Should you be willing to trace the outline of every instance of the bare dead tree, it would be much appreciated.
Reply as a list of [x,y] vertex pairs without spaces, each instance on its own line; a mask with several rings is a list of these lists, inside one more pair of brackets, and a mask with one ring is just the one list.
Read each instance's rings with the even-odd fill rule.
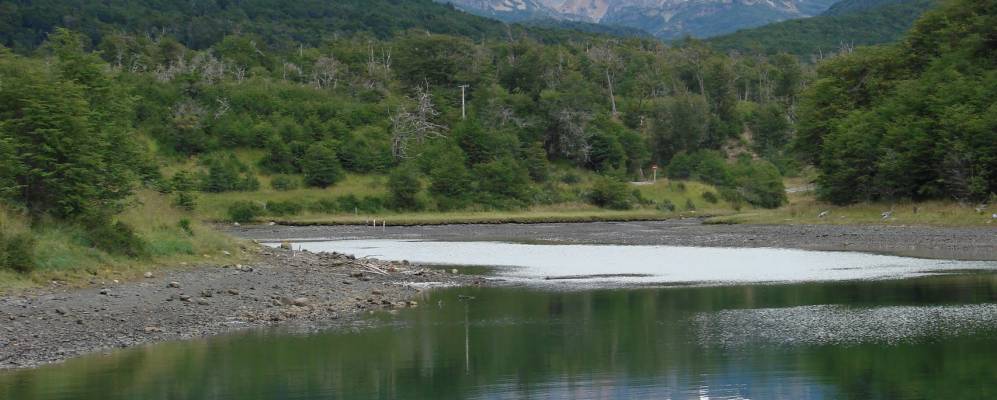
[[448,128],[433,121],[440,115],[432,103],[431,96],[426,88],[419,87],[413,100],[416,104],[415,110],[410,111],[402,107],[396,114],[391,116],[392,136],[392,153],[395,158],[410,158],[411,145],[422,143],[430,139],[445,137]]
[[590,113],[583,111],[576,111],[564,109],[555,114],[558,126],[555,139],[553,144],[557,152],[568,158],[583,162],[587,162],[589,160],[591,148],[589,141],[591,135],[586,128],[589,121],[593,118]]
[[617,107],[615,98],[613,82],[616,74],[623,66],[623,59],[611,48],[609,43],[599,45],[595,46],[588,49],[587,53],[590,59],[602,68],[606,79],[612,111],[614,117],[618,115]]
[[231,109],[229,102],[227,98],[220,97],[215,100],[218,104],[218,109],[215,111],[214,116],[215,119],[221,118],[223,116]]
[[330,87],[334,89],[338,87],[338,83],[341,76],[346,71],[346,66],[331,56],[326,57],[320,57],[315,63],[312,70],[312,83],[317,88],[325,88]]

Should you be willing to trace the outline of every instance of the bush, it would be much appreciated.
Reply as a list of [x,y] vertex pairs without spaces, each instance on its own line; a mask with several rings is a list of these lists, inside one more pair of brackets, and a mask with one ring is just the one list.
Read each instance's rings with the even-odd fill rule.
[[531,191],[529,174],[526,168],[511,157],[504,157],[498,160],[474,166],[474,176],[478,178],[477,194],[481,202],[497,208],[504,208],[521,207],[529,200]]
[[397,168],[390,174],[388,182],[389,196],[389,203],[394,209],[401,210],[417,210],[421,209],[423,205],[419,200],[418,195],[422,189],[422,183],[420,180],[419,174],[415,167],[411,165],[404,165]]
[[0,269],[9,269],[18,272],[27,273],[33,270],[36,266],[33,255],[35,244],[35,239],[28,233],[23,233],[11,235],[6,235],[0,232]]
[[208,169],[207,173],[201,176],[201,190],[207,192],[250,191],[254,191],[259,189],[259,182],[249,167],[242,163],[232,154],[213,156],[205,159],[203,163]]
[[190,236],[194,236],[194,233],[191,222],[188,218],[183,218],[178,221],[178,227]]
[[271,180],[270,185],[272,189],[279,191],[286,191],[293,190],[299,188],[299,181],[295,177],[286,175],[275,175]]
[[228,208],[228,212],[229,220],[235,222],[250,222],[263,214],[264,210],[259,204],[251,201],[238,201],[231,204]]
[[300,213],[304,208],[302,204],[292,201],[267,201],[265,208],[269,215],[277,216],[296,215]]
[[337,155],[334,142],[327,141],[313,144],[308,149],[302,161],[302,170],[304,174],[305,183],[309,186],[324,188],[331,186],[338,182],[344,177],[344,173]]
[[675,205],[671,200],[665,199],[663,201],[657,204],[657,209],[660,211],[674,212],[676,209]]
[[148,255],[147,245],[134,231],[130,226],[120,221],[112,224],[102,219],[97,219],[86,222],[85,225],[87,236],[87,240],[91,246],[104,251],[110,254],[123,255],[133,258],[144,257]]
[[707,202],[711,204],[717,204],[719,200],[716,194],[712,192],[708,191],[707,191],[702,194],[702,198]]
[[580,183],[582,179],[580,175],[570,171],[566,173],[561,177],[561,182],[567,184],[576,184]]
[[736,192],[747,202],[753,205],[766,208],[778,208],[787,201],[783,180],[777,168],[767,161],[753,161],[747,160],[738,163],[734,168],[735,184]]
[[196,195],[189,192],[184,191],[180,191],[175,193],[173,204],[178,208],[188,211],[194,211],[196,208]]
[[685,206],[686,210],[688,211],[692,211],[696,210],[696,207],[694,203],[691,199],[687,199]]
[[622,182],[609,178],[599,178],[593,186],[589,196],[590,202],[595,205],[604,208],[619,210],[624,210],[632,208],[634,199],[633,194],[627,183]]

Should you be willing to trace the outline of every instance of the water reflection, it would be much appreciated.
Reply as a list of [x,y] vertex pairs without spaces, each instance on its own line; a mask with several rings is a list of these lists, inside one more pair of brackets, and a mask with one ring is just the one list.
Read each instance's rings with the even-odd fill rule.
[[[0,399],[324,399],[331,398],[420,399],[476,398],[485,399],[551,398],[578,399],[679,398],[997,398],[996,334],[985,328],[947,336],[915,337],[892,343],[870,342],[728,347],[703,345],[699,316],[742,310],[787,309],[822,305],[857,310],[873,310],[886,307],[991,305],[997,302],[997,274],[976,274],[883,281],[860,281],[799,284],[655,289],[616,289],[558,292],[521,288],[462,288],[431,292],[421,302],[422,308],[372,316],[375,326],[358,330],[342,329],[306,337],[263,331],[202,341],[166,344],[70,361],[66,364],[34,370],[0,373]],[[728,335],[752,336],[756,333],[743,330]],[[793,325],[791,312],[783,323]]]

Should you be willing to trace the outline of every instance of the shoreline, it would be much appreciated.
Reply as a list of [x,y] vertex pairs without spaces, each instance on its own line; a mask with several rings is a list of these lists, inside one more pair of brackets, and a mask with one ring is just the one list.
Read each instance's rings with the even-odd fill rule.
[[277,327],[308,331],[349,325],[364,312],[419,306],[416,299],[425,287],[481,284],[482,280],[476,276],[455,274],[403,263],[354,258],[349,255],[273,249],[260,246],[257,261],[244,266],[198,267],[169,271],[137,281],[113,283],[83,289],[69,288],[44,288],[0,297],[0,371],[38,367],[85,355],[161,342],[202,338],[260,328]]
[[[304,331],[350,326],[364,312],[419,306],[416,299],[425,288],[488,284],[481,276],[456,274],[401,262],[360,259],[337,253],[314,253],[256,246],[255,261],[246,265],[208,266],[158,271],[155,276],[120,283],[106,282],[87,288],[48,287],[0,296],[0,370],[31,368],[84,355],[160,342],[193,339],[275,326]],[[259,241],[373,239],[459,241],[497,241],[554,244],[599,244],[747,248],[769,247],[825,251],[854,251],[916,257],[987,261],[997,261],[997,231],[986,228],[962,228],[813,225],[709,225],[697,219],[646,222],[619,222],[400,226],[375,229],[368,226],[275,226],[263,225],[219,227],[230,234]]]

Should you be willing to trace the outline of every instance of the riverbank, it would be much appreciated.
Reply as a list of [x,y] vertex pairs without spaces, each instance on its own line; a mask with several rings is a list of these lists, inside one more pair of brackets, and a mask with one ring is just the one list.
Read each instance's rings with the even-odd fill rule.
[[655,245],[709,247],[762,247],[830,251],[854,251],[926,258],[992,261],[997,259],[997,229],[985,227],[940,227],[885,225],[745,225],[705,224],[701,217],[660,221],[514,224],[475,224],[420,226],[392,226],[373,228],[369,226],[275,226],[261,225],[225,226],[220,228],[234,235],[262,241],[285,240],[376,239],[531,242],[577,244]]
[[424,288],[439,285],[464,285],[479,282],[479,278],[399,263],[355,259],[344,254],[319,254],[255,247],[256,261],[243,265],[200,267],[161,272],[138,281],[118,283],[110,282],[87,289],[57,288],[38,289],[0,298],[0,369],[33,367],[86,354],[156,342],[197,338],[254,328],[281,327],[309,330],[349,323],[351,318],[368,311],[419,306],[417,298]]

